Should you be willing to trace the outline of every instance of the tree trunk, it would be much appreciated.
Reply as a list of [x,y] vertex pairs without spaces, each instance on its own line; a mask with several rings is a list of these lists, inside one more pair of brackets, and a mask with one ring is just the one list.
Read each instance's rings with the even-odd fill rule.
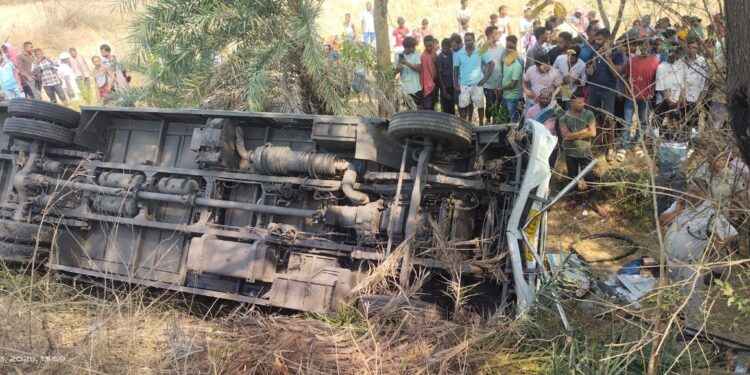
[[616,37],[617,33],[618,32],[623,19],[623,15],[625,7],[626,1],[627,0],[620,0],[617,16],[617,18],[614,26],[611,30],[613,37]]
[[610,25],[609,20],[607,16],[606,10],[602,0],[597,0],[598,9],[599,9],[600,18],[605,28],[610,29]]
[[377,60],[380,67],[384,69],[391,65],[390,46],[390,42],[388,30],[388,0],[374,0],[374,20],[376,39]]
[[726,0],[725,5],[726,24],[727,30],[732,30],[726,34],[725,53],[727,64],[727,97],[732,128],[736,137],[739,148],[746,163],[750,164],[750,54],[746,51],[750,50],[750,40],[747,36],[750,31],[750,1],[744,0]]

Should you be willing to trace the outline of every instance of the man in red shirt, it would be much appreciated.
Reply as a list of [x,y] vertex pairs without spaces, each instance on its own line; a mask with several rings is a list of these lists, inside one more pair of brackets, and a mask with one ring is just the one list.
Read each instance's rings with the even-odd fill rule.
[[410,36],[409,34],[410,30],[405,25],[405,19],[402,17],[398,17],[397,21],[398,27],[394,30],[392,34],[395,39],[394,51],[397,53],[403,52],[403,42],[406,37]]
[[[659,63],[659,56],[650,54],[650,45],[647,40],[639,45],[639,53],[631,57],[623,69],[623,75],[626,85],[626,99],[624,107],[624,117],[625,125],[621,130],[621,146],[617,153],[620,161],[619,155],[625,156],[628,149],[634,149],[635,156],[639,158],[643,156],[643,151],[640,146],[643,132],[647,130],[649,102],[654,97],[654,82]],[[636,140],[632,143],[631,132],[631,126],[636,107],[640,126],[636,128]]]
[[436,65],[434,51],[435,39],[430,35],[428,35],[423,38],[424,50],[421,56],[421,62],[420,81],[423,93],[422,99],[420,105],[421,109],[430,110],[434,110],[436,89],[435,78],[436,80]]

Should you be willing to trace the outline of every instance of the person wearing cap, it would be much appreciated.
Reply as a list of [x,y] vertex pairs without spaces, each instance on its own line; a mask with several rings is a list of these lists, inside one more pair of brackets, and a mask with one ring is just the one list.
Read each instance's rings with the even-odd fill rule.
[[15,65],[9,58],[7,58],[2,54],[0,54],[0,91],[3,95],[3,99],[0,99],[1,100],[7,101],[14,98],[24,97],[21,87],[22,87],[22,83],[20,74]]
[[571,97],[572,93],[585,84],[586,80],[586,64],[579,58],[580,46],[574,45],[564,51],[567,53],[558,56],[553,65],[563,76],[563,88],[561,91],[561,96],[562,106],[565,110],[569,109]]
[[[552,99],[553,91],[548,88],[545,88],[539,93],[537,102],[532,106],[526,110],[525,117],[526,120],[533,120],[543,124],[552,135],[557,136],[556,126],[556,122],[560,112],[559,108]],[[550,160],[550,166],[554,168],[554,162],[556,159],[556,154],[555,157]]]
[[[593,160],[592,142],[596,137],[597,132],[595,115],[589,110],[587,110],[582,90],[578,89],[573,93],[570,107],[558,121],[564,151],[568,177],[572,179]],[[602,203],[596,188],[592,189],[592,185],[597,179],[594,170],[583,178],[591,192],[582,196],[590,198],[587,203],[602,217],[608,216],[608,211]],[[581,200],[581,194],[576,194],[571,202],[565,208],[570,211],[574,209],[577,202]]]
[[65,91],[69,99],[80,98],[80,93],[79,88],[76,82],[76,75],[71,65],[72,56],[67,52],[62,52],[59,57],[60,63],[58,69],[58,73],[60,77]]

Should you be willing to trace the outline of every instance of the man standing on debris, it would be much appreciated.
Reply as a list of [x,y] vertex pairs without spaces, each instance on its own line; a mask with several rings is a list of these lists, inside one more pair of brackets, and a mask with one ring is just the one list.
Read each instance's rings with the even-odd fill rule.
[[[457,53],[454,59],[454,77],[455,91],[459,93],[459,111],[461,118],[471,120],[471,116],[469,113],[469,108],[471,104],[477,109],[479,118],[479,124],[483,126],[484,120],[484,97],[483,86],[489,79],[495,66],[490,55],[486,53],[481,57],[475,47],[474,33],[466,33],[464,41],[464,48]],[[481,67],[482,63],[488,64],[483,76]]]
[[688,190],[683,199],[678,199],[668,210],[661,214],[659,219],[662,226],[668,226],[665,237],[665,246],[669,276],[672,282],[680,286],[681,291],[689,298],[685,311],[689,323],[696,324],[702,324],[705,316],[702,306],[704,298],[705,282],[704,278],[709,275],[705,266],[710,255],[714,262],[720,250],[737,238],[738,233],[722,213],[718,212],[712,203],[702,198],[708,186],[703,186],[701,181],[696,180],[688,186]]
[[[571,180],[593,160],[592,147],[592,141],[596,136],[596,122],[594,114],[585,108],[584,94],[580,88],[573,93],[571,100],[570,108],[559,120],[559,126],[562,139],[568,176]],[[591,200],[592,207],[602,217],[608,216],[608,211],[600,201],[596,189],[592,189],[591,184],[595,183],[594,171],[584,177],[588,188],[593,192],[587,195]],[[576,203],[574,199],[566,208],[569,212],[575,208]]]

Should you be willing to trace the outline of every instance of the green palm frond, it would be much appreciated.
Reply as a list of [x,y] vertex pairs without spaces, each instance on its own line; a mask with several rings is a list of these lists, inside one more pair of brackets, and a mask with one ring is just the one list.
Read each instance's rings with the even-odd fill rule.
[[[391,71],[378,71],[370,47],[354,45],[335,62],[326,55],[316,20],[322,13],[322,0],[254,0],[232,1],[206,0],[141,0],[141,9],[130,29],[130,40],[136,49],[130,61],[132,70],[142,72],[146,78],[146,85],[128,92],[130,98],[147,105],[202,106],[253,110],[279,110],[342,115],[353,114],[375,114],[384,110],[389,113],[396,110],[396,103],[411,103],[410,99],[402,93]],[[363,90],[359,94],[350,89],[354,83]],[[360,104],[364,96],[370,105]]]

